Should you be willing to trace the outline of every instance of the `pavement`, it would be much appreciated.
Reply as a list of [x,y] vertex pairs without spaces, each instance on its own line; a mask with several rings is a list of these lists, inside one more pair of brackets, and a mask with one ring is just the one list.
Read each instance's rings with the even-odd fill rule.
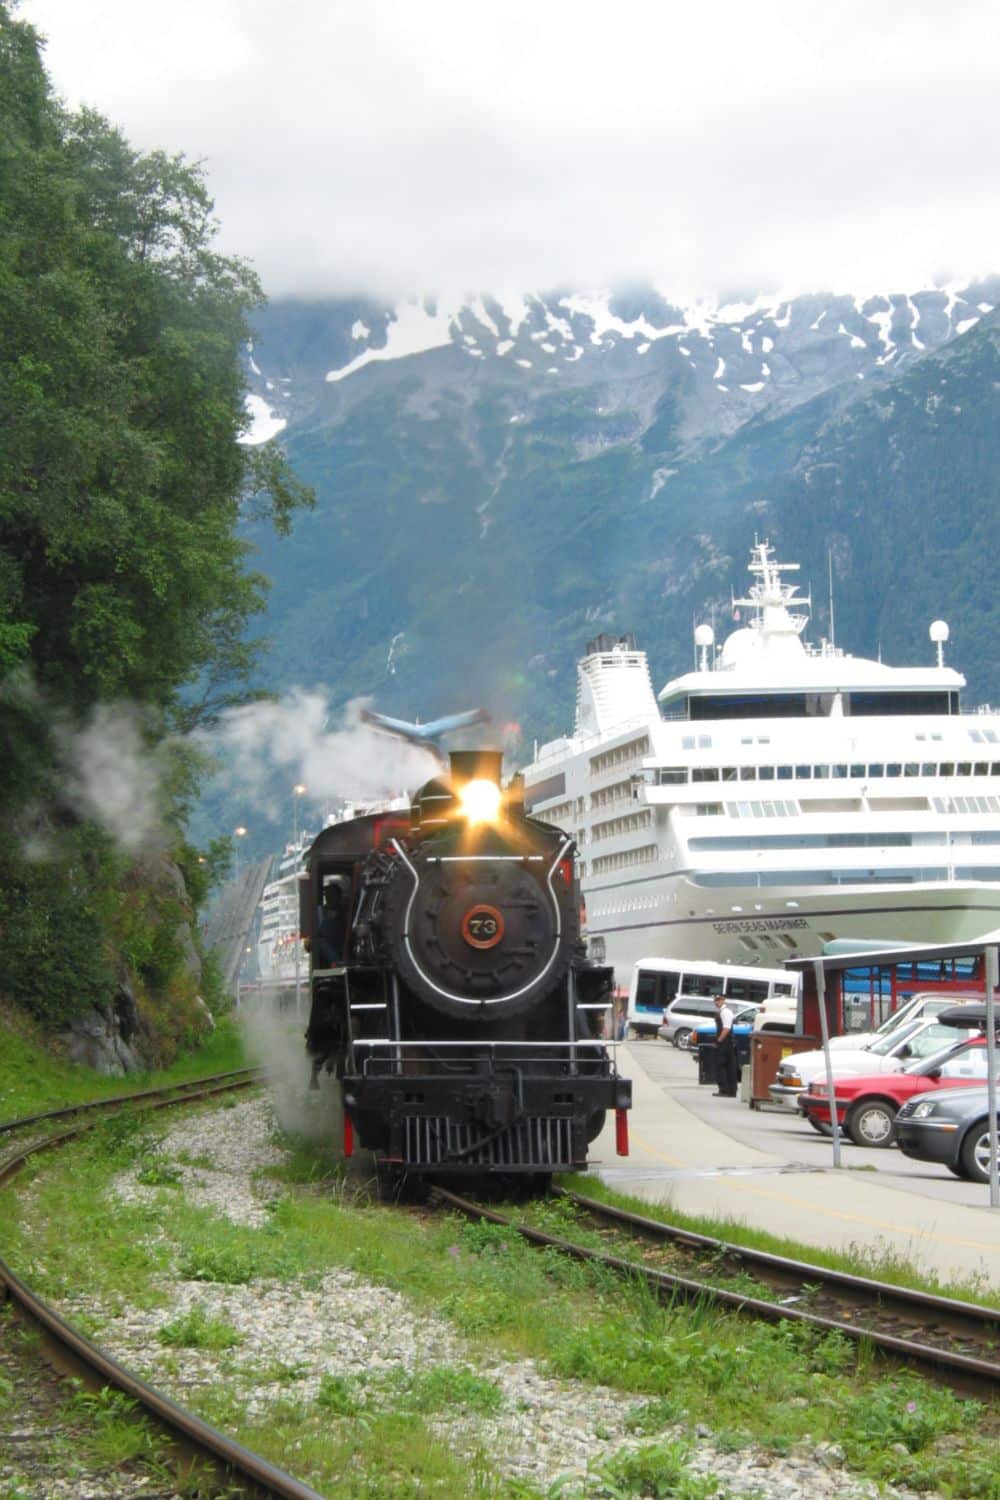
[[616,1157],[613,1115],[592,1148],[593,1168],[611,1187],[652,1203],[668,1204],[681,1212],[745,1225],[810,1246],[862,1254],[874,1266],[885,1256],[905,1259],[927,1274],[1000,1292],[1000,1210],[989,1209],[988,1186],[959,1181],[943,1167],[909,1161],[897,1149],[877,1150],[846,1146],[841,1169],[833,1168],[831,1143],[787,1111],[753,1111],[740,1100],[713,1098],[711,1087],[697,1085],[692,1058],[662,1042],[621,1043],[618,1053],[620,1073],[633,1079],[629,1157]]

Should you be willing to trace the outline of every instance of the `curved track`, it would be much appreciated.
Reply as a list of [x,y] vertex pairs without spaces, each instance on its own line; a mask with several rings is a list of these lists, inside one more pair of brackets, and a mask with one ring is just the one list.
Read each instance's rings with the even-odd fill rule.
[[[642,1278],[658,1298],[707,1301],[768,1321],[792,1320],[871,1346],[896,1359],[921,1368],[958,1389],[982,1394],[985,1386],[1000,1388],[1000,1311],[864,1278],[736,1245],[661,1223],[573,1193],[560,1193],[606,1235],[644,1246],[636,1258],[578,1244],[549,1234],[436,1187],[436,1200],[469,1216],[508,1226],[534,1245],[555,1248],[577,1259],[602,1264],[622,1275]],[[694,1275],[684,1275],[650,1264],[650,1258],[668,1247],[690,1255]],[[750,1272],[761,1286],[759,1296],[721,1286],[718,1279],[737,1271]]]
[[[0,1258],[0,1294],[10,1298],[19,1312],[41,1330],[61,1366],[70,1368],[96,1384],[113,1386],[135,1400],[140,1410],[165,1428],[186,1454],[207,1460],[244,1494],[276,1496],[281,1500],[322,1500],[318,1493],[187,1411],[137,1377],[80,1334],[26,1284],[4,1260]],[[88,1115],[138,1105],[143,1109],[160,1109],[187,1103],[195,1103],[259,1083],[264,1075],[258,1070],[249,1069],[198,1080],[171,1088],[150,1090],[0,1123],[0,1135],[8,1135],[72,1115]],[[72,1129],[34,1141],[0,1163],[0,1186],[10,1181],[35,1155],[77,1139],[94,1126],[88,1121]]]

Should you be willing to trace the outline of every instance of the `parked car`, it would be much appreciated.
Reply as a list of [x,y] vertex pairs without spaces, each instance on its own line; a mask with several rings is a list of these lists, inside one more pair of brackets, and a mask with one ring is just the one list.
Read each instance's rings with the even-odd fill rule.
[[945,1009],[964,1002],[982,998],[980,996],[927,992],[915,994],[882,1022],[875,1031],[850,1033],[830,1039],[830,1048],[836,1051],[869,1046],[875,1041],[895,1031],[901,1026],[912,1020],[934,1018]]
[[990,1154],[988,1094],[984,1087],[920,1094],[906,1102],[900,1109],[896,1119],[897,1138],[900,1149],[905,1155],[919,1160],[942,1163],[958,1176],[983,1184],[989,1180]]
[[[987,1051],[984,1038],[980,1037],[965,1041],[952,1042],[928,1058],[910,1063],[901,1072],[834,1078],[834,1103],[838,1122],[856,1146],[887,1147],[894,1143],[896,1117],[901,1106],[912,1097],[932,1090],[975,1087],[987,1077]],[[831,1117],[826,1078],[813,1079],[798,1101],[799,1109],[814,1126],[829,1126]]]
[[[842,1077],[898,1072],[910,1061],[927,1058],[956,1040],[955,1027],[946,1026],[932,1018],[925,1020],[911,1020],[866,1048],[842,1050],[833,1055],[835,1076]],[[789,1056],[780,1063],[775,1083],[769,1085],[769,1094],[775,1102],[796,1105],[799,1096],[815,1078],[825,1075],[826,1063],[822,1048]],[[964,1035],[968,1039],[979,1029],[973,1020]]]
[[[686,1048],[690,1046],[695,1032],[700,1025],[715,1030],[716,1005],[713,997],[694,997],[685,995],[677,998],[664,1011],[663,1024],[659,1029],[659,1036],[673,1043],[675,1047]],[[740,1008],[741,1017],[757,1012],[758,1006],[744,1004]]]

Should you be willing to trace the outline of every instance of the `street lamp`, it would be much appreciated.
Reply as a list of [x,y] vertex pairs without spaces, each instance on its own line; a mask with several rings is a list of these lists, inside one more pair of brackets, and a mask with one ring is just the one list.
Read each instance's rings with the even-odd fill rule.
[[[298,879],[301,867],[301,852],[299,848],[299,800],[309,789],[303,784],[296,784],[293,789],[295,870],[296,880],[295,888],[296,896],[296,912],[298,913],[299,890]],[[301,954],[301,921],[297,914],[296,920],[295,965],[295,1002],[296,1016],[300,1014],[301,998],[300,960]]]
[[234,830],[234,839],[237,841],[234,846],[235,860],[235,881],[239,881],[240,855],[240,849],[239,840],[247,836],[248,830],[245,826],[239,825]]

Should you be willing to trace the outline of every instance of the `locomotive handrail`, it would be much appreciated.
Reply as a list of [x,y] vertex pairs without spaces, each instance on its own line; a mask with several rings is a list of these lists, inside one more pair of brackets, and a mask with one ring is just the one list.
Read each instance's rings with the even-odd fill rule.
[[506,1041],[469,1039],[463,1041],[441,1040],[414,1040],[394,1038],[358,1038],[353,1045],[357,1047],[364,1046],[386,1048],[400,1047],[405,1050],[424,1048],[442,1049],[447,1048],[474,1048],[479,1051],[498,1048],[551,1049],[569,1050],[582,1047],[617,1050],[621,1043],[611,1039],[591,1039],[548,1041]]

